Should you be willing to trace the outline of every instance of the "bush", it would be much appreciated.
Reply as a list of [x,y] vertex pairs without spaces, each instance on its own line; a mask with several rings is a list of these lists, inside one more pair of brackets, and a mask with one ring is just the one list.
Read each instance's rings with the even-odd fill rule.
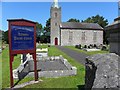
[[102,46],[102,50],[107,50],[107,48],[104,44],[104,46]]
[[91,47],[89,48],[93,48],[93,44],[88,45]]
[[88,46],[88,50],[89,49],[92,47]]
[[47,46],[50,47],[50,45]]
[[87,48],[87,45],[84,45],[84,48]]
[[78,45],[75,45],[75,48],[78,48]]
[[78,49],[81,49],[81,44],[79,44],[78,47]]
[[98,47],[96,46],[98,45],[94,44],[94,48]]

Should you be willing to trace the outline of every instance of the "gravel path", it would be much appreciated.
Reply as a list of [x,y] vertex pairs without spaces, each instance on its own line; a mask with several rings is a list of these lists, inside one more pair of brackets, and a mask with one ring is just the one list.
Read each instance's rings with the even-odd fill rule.
[[86,54],[75,51],[68,48],[66,48],[63,46],[56,46],[56,47],[65,53],[69,56],[71,57],[80,63],[84,65],[85,65],[85,60],[88,55],[86,55]]

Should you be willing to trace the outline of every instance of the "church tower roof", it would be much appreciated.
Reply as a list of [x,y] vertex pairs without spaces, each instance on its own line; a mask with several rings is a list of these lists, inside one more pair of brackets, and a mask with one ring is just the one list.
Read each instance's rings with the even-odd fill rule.
[[52,7],[57,8],[59,8],[58,4],[58,0],[54,0]]

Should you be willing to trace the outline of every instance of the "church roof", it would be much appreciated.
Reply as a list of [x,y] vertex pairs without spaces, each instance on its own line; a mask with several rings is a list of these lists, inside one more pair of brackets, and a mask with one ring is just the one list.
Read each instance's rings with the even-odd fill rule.
[[60,26],[60,28],[65,29],[82,29],[95,30],[103,30],[103,29],[99,24],[95,23],[86,23],[72,22],[62,22]]

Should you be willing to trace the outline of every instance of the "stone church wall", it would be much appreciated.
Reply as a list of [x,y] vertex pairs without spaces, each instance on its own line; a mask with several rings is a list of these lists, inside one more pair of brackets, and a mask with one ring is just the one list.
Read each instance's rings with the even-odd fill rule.
[[50,37],[51,41],[50,39],[51,43],[50,41],[51,45],[55,45],[55,38],[58,38],[58,46],[60,43],[60,30],[59,26],[61,22],[61,8],[51,7],[51,13],[50,11],[51,19],[51,26],[50,33]]
[[[103,31],[97,30],[86,30],[74,29],[61,29],[61,46],[74,46],[78,44],[85,45],[95,44],[98,45],[103,44]],[[97,33],[96,42],[94,42],[93,37],[93,35],[94,31],[98,32]],[[85,40],[82,40],[82,33],[85,32]],[[72,32],[72,36],[70,36],[70,32]]]

